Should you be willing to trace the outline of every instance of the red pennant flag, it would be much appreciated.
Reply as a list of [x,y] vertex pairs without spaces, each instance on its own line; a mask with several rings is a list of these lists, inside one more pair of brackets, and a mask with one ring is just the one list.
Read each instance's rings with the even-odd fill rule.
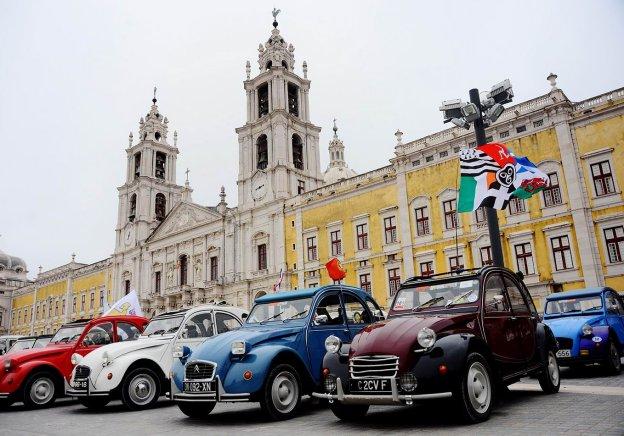
[[346,276],[346,272],[337,258],[331,258],[325,265],[329,275],[333,280],[342,280]]

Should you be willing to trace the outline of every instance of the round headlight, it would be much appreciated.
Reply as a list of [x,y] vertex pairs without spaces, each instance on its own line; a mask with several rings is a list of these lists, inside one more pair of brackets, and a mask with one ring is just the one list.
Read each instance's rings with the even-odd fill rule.
[[426,327],[421,329],[418,335],[417,340],[420,346],[424,348],[429,348],[435,344],[436,338],[436,333],[431,329]]
[[70,360],[73,366],[74,365],[78,365],[80,362],[82,358],[82,356],[77,353],[73,353]]
[[593,328],[588,324],[584,324],[582,327],[582,333],[587,336],[592,335],[593,331]]
[[232,355],[244,355],[246,351],[246,344],[244,340],[236,340],[231,343],[231,351]]
[[405,373],[400,375],[399,380],[401,389],[407,392],[410,392],[414,390],[417,386],[417,380],[413,373]]
[[331,335],[326,338],[325,343],[325,347],[327,352],[332,353],[338,353],[342,344],[340,339],[336,336],[335,335]]
[[324,380],[323,385],[324,383],[324,388],[326,392],[331,393],[335,391],[337,387],[337,381],[335,377],[331,375],[328,375]]

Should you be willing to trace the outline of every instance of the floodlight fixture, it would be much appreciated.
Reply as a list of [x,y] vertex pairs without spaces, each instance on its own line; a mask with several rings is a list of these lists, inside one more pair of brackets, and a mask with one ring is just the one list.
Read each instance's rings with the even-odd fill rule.
[[505,79],[505,80],[493,86],[489,92],[486,97],[494,99],[494,102],[497,103],[503,104],[511,102],[513,97],[513,93],[512,86],[509,79]]
[[462,116],[461,109],[463,105],[461,99],[456,99],[450,100],[443,101],[441,106],[440,106],[439,110],[443,112],[444,123],[450,122],[454,118],[459,118]]
[[481,105],[484,110],[491,108],[496,102],[495,102],[493,98],[486,98],[485,100],[481,101]]
[[467,104],[461,107],[461,112],[465,121],[469,123],[471,123],[478,119],[480,115],[479,110],[476,105],[477,104],[471,103],[467,103]]
[[489,122],[490,125],[495,122],[497,121],[497,120],[503,112],[504,108],[502,104],[496,103],[498,104],[493,105],[486,113],[486,117]]
[[453,118],[450,120],[455,126],[464,128],[467,130],[471,129],[470,128],[470,123],[463,118]]

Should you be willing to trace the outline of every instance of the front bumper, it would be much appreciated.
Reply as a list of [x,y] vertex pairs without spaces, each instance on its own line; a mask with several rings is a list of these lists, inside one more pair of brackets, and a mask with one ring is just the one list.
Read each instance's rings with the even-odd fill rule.
[[336,380],[336,394],[314,392],[312,395],[317,398],[326,399],[331,403],[335,400],[347,404],[391,405],[402,404],[410,405],[414,402],[418,401],[435,399],[448,398],[452,396],[451,392],[426,393],[422,394],[407,394],[399,393],[396,378],[391,378],[391,393],[387,394],[345,394],[342,385],[341,379],[338,377]]
[[172,395],[174,401],[179,402],[246,402],[250,401],[251,393],[227,393],[223,387],[220,377],[216,375],[216,391],[212,392],[196,393],[188,393],[180,392]]
[[3,399],[8,399],[11,394],[10,393],[0,392],[0,399],[5,400]]

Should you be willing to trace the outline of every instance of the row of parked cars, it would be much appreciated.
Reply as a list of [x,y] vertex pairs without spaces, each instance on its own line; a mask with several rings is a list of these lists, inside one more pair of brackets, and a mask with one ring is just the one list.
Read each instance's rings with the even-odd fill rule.
[[6,335],[0,336],[0,355],[11,353],[32,348],[42,348],[48,344],[53,335],[44,334],[44,335],[33,336],[13,335]]
[[63,326],[44,349],[33,349],[0,357],[0,398],[6,402],[23,401],[29,408],[46,407],[62,394],[74,396],[87,408],[101,408],[114,399],[121,399],[130,410],[149,408],[163,395],[176,402],[180,410],[189,417],[206,417],[218,402],[258,402],[269,419],[280,420],[297,415],[304,394],[327,400],[332,411],[341,420],[355,420],[366,414],[371,404],[410,405],[415,402],[450,397],[468,423],[487,420],[500,389],[527,376],[535,376],[545,393],[557,393],[560,385],[559,366],[599,362],[613,372],[619,372],[624,334],[624,312],[620,295],[608,288],[553,294],[546,303],[544,315],[539,315],[521,277],[504,268],[487,267],[451,274],[412,278],[401,285],[386,316],[370,295],[360,289],[339,284],[304,290],[279,292],[258,298],[250,312],[230,306],[203,306],[159,315],[150,320],[134,316],[110,316]]

